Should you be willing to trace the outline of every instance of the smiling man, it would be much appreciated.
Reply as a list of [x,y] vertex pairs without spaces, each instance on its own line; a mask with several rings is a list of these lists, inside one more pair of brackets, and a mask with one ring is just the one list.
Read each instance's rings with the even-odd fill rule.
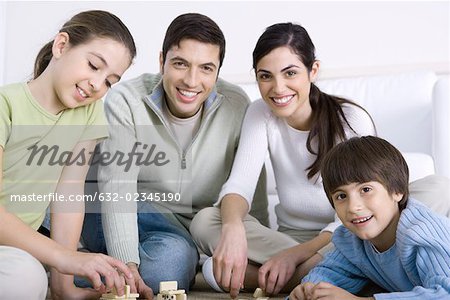
[[[103,196],[107,193],[120,201],[102,201],[104,241],[100,226],[99,214],[87,214],[83,232],[83,238],[88,249],[97,252],[104,250],[105,241],[108,253],[127,263],[134,272],[134,282],[129,284],[140,293],[145,293],[150,286],[154,293],[158,293],[160,281],[177,280],[179,288],[188,290],[195,277],[199,254],[189,231],[191,220],[198,211],[216,202],[222,186],[229,176],[239,139],[241,125],[249,100],[243,89],[217,78],[225,55],[225,41],[223,33],[214,21],[201,14],[191,13],[181,15],[174,19],[167,30],[160,56],[160,74],[145,74],[117,86],[111,90],[105,102],[105,109],[110,126],[110,138],[102,144],[101,150],[105,155],[132,150],[132,145],[154,145],[163,152],[169,163],[162,166],[134,164],[128,171],[118,164],[99,165],[99,191]],[[265,183],[262,175],[252,210],[253,215],[267,225],[267,197],[265,191]]]

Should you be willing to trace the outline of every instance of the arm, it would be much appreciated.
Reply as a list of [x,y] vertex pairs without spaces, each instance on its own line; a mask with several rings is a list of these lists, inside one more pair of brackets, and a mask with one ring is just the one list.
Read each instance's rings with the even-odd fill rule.
[[[105,201],[101,204],[103,228],[108,254],[126,263],[130,268],[133,274],[134,280],[131,282],[126,282],[130,285],[132,292],[137,290],[141,295],[150,299],[153,293],[149,287],[143,281],[138,271],[138,266],[140,262],[139,255],[139,243],[137,219],[137,205],[135,201],[128,202],[119,200],[118,202],[109,201]],[[137,141],[136,137],[134,120],[130,108],[127,103],[126,96],[113,89],[109,93],[105,102],[105,110],[109,125],[110,137],[101,143],[101,152],[113,155],[117,153],[124,153],[126,159],[133,146]],[[139,166],[134,162],[129,164],[129,169],[125,169],[126,165],[118,165],[117,161],[110,163],[103,163],[99,164],[98,179],[99,193],[110,193],[110,195],[118,195],[118,199],[126,199],[126,193],[133,195],[137,192],[137,183],[139,171]]]
[[320,282],[326,282],[350,292],[355,293],[361,290],[367,282],[368,280],[365,274],[351,261],[340,251],[350,252],[354,257],[358,257],[358,254],[352,252],[353,244],[349,241],[347,244],[348,247],[342,250],[336,249],[331,252],[314,268],[302,279],[302,283],[310,282],[316,284]]
[[234,298],[238,295],[240,289],[243,285],[247,263],[247,242],[245,228],[243,223],[243,219],[248,211],[248,205],[244,198],[237,194],[227,194],[223,199],[221,205],[222,230],[221,238],[217,247],[213,255],[214,276],[219,285],[230,291],[230,295]]
[[325,282],[321,282],[317,284],[314,284],[310,282],[306,282],[299,285],[293,290],[289,296],[288,300],[314,300],[318,299],[325,300],[344,299],[349,300],[360,300],[364,299],[369,300],[374,300],[374,297],[359,297],[352,294],[342,289],[331,284]]
[[326,245],[331,241],[331,232],[323,232],[316,237],[306,242],[284,250],[272,257],[260,267],[258,277],[259,286],[269,294],[278,294],[293,277],[294,275],[302,277],[306,275],[310,269],[322,259],[322,256],[316,252]]
[[[77,251],[77,246],[80,236],[84,215],[84,201],[78,201],[71,202],[67,201],[61,202],[57,201],[51,203],[51,238],[65,248],[73,251]],[[81,166],[75,164],[64,167],[56,189],[57,193],[63,195],[65,199],[75,196],[82,196],[84,193],[84,181],[89,167],[88,163]],[[83,293],[87,292],[75,288],[73,282],[73,276],[60,273],[56,268],[51,268],[51,278],[50,282],[53,296],[62,299],[77,295],[79,293]],[[75,146],[73,152],[76,157],[82,150],[86,153],[92,153],[96,143],[95,141],[86,141],[80,142]],[[109,287],[114,285],[113,278],[109,276],[105,278]],[[118,280],[116,284],[118,288],[123,289],[120,279],[116,278]],[[91,157],[87,157],[87,162]]]
[[[24,223],[13,214],[9,213],[0,204],[0,245],[5,245],[19,248],[29,253],[38,259],[42,263],[48,265],[65,274],[75,274],[87,277],[92,281],[95,288],[100,291],[105,290],[99,276],[113,277],[115,282],[119,277],[116,269],[124,274],[128,277],[131,277],[131,271],[121,262],[104,255],[98,254],[91,254],[74,252],[66,248],[52,240],[40,234]],[[3,148],[0,146],[0,170],[2,170],[3,152]],[[115,287],[123,292],[123,285]],[[2,181],[2,172],[0,172],[0,188]]]
[[264,112],[263,113],[264,103],[256,103],[256,107],[253,103],[248,109],[244,119],[238,148],[229,179],[224,185],[219,196],[220,201],[215,205],[221,205],[222,227],[222,234],[218,245],[214,252],[213,258],[214,274],[217,282],[226,289],[230,288],[230,295],[236,296],[243,283],[247,262],[247,245],[245,229],[242,221],[249,211],[255,189],[264,161],[267,151],[268,144]]
[[426,207],[413,199],[409,199],[407,206],[402,212],[397,228],[396,236],[397,252],[403,268],[407,276],[397,277],[398,281],[405,281],[411,285],[416,285],[409,291],[377,294],[373,295],[377,299],[412,299],[416,300],[441,299],[448,298],[450,293],[450,222],[448,218],[436,214]]

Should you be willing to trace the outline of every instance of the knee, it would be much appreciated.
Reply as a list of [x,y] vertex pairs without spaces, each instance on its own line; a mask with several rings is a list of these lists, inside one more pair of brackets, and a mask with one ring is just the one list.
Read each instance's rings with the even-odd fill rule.
[[195,241],[199,244],[203,244],[202,241],[209,241],[212,233],[216,227],[220,231],[221,218],[220,213],[220,209],[216,207],[208,207],[199,211],[194,217],[192,221],[189,229],[192,236]]
[[196,273],[196,269],[198,262],[198,253],[194,243],[188,242],[185,238],[173,234],[166,233],[153,235],[151,238],[140,245],[140,256],[141,262],[139,268],[140,274],[146,284],[151,287],[154,293],[159,293],[159,282],[164,281],[177,281],[180,289],[189,290],[189,287],[193,281]]
[[27,252],[16,248],[8,247],[0,247],[0,263],[2,271],[0,274],[0,299],[45,299],[47,292],[48,284],[47,275],[41,263]]

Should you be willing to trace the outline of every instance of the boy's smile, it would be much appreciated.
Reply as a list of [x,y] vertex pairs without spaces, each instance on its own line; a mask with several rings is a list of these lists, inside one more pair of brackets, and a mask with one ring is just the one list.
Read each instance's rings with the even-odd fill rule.
[[337,213],[343,224],[346,227],[360,238],[364,240],[369,240],[380,251],[384,251],[390,248],[395,242],[396,230],[400,214],[398,203],[404,195],[397,193],[389,194],[386,188],[380,183],[376,181],[362,183],[352,183],[341,186],[331,193],[333,202]]

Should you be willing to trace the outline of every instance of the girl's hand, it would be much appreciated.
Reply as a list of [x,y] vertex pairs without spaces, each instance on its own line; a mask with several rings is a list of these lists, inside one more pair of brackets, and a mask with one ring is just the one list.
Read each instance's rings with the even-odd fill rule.
[[[133,276],[129,268],[122,262],[107,255],[95,253],[85,253],[67,250],[61,256],[58,264],[55,266],[58,272],[65,274],[71,274],[86,277],[91,281],[95,290],[100,291],[110,291],[114,286],[119,296],[123,295],[125,291],[124,287],[125,281],[122,275],[127,279],[132,280]],[[106,286],[102,283],[101,276],[105,282]]]
[[102,293],[106,293],[106,291],[97,291],[93,289],[89,288],[79,288],[72,284],[70,285],[60,285],[51,281],[51,295],[52,299],[59,300],[64,300],[93,299],[97,299],[101,297]]

